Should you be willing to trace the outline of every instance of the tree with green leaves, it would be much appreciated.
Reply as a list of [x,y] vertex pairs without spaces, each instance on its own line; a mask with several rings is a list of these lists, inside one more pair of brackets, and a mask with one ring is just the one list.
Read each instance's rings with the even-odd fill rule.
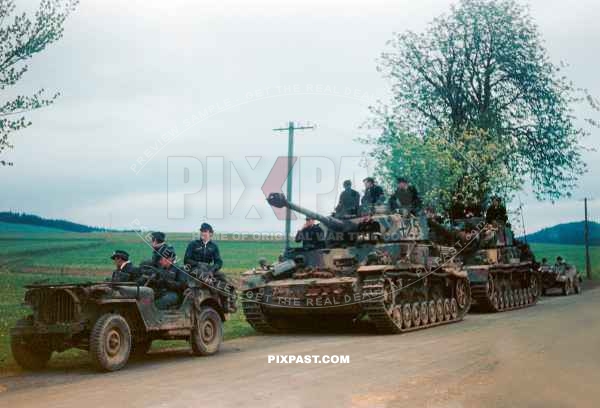
[[[419,183],[434,204],[447,202],[454,193],[462,192],[482,204],[492,194],[501,194],[507,197],[527,185],[531,186],[538,199],[557,199],[569,195],[579,176],[585,172],[582,139],[589,134],[589,126],[584,126],[575,118],[573,109],[576,103],[585,102],[598,111],[598,103],[584,90],[578,89],[563,76],[561,67],[550,61],[537,28],[527,10],[512,0],[461,0],[449,13],[436,18],[422,34],[409,31],[395,35],[388,45],[390,49],[382,55],[378,67],[391,82],[393,98],[391,102],[373,108],[373,123],[382,133],[367,141],[374,145],[373,156],[380,161],[383,174],[407,176]],[[422,160],[433,162],[422,166],[418,165]],[[598,126],[594,121],[588,120],[587,125]]]
[[[31,17],[25,13],[17,13],[14,0],[0,0],[0,90],[4,95],[4,100],[0,102],[0,154],[5,150],[12,147],[10,135],[32,125],[25,115],[29,111],[47,106],[53,103],[60,94],[47,95],[44,89],[37,90],[30,95],[16,95],[9,89],[20,81],[28,69],[27,63],[30,58],[61,38],[63,34],[65,20],[74,9],[78,2],[77,0],[42,0],[36,12]],[[0,160],[0,165],[13,165],[5,160]]]

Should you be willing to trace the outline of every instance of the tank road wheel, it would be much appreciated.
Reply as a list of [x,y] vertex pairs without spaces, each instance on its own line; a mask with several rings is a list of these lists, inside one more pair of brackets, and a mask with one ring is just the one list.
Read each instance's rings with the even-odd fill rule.
[[505,307],[504,300],[504,296],[503,292],[498,292],[497,294],[498,298],[498,302],[499,310],[503,310]]
[[123,316],[116,314],[109,313],[101,316],[96,322],[93,327],[90,335],[89,346],[90,355],[95,366],[99,369],[105,371],[115,371],[121,369],[127,362],[130,355],[132,344],[131,332],[128,324],[126,320]]
[[522,299],[522,293],[520,288],[515,290],[515,301],[516,305],[520,307],[523,304]]
[[383,301],[385,309],[388,313],[392,313],[395,305],[395,294],[396,296],[395,286],[390,279],[386,279],[383,286]]
[[511,289],[509,289],[508,292],[508,302],[510,307],[514,307],[515,305],[515,300],[514,291]]
[[211,306],[203,306],[200,311],[196,311],[195,315],[196,315],[192,331],[191,342],[192,350],[194,355],[205,356],[214,354],[218,351],[223,339],[222,321],[220,316]]
[[42,344],[38,341],[34,342],[22,336],[11,336],[11,350],[13,357],[20,367],[27,370],[39,370],[44,369],[50,359],[52,352],[48,345]]
[[429,322],[428,304],[426,301],[422,301],[420,305],[420,314],[421,324],[426,326]]
[[489,298],[491,299],[496,291],[496,288],[494,282],[493,277],[490,275],[486,284],[487,292]]
[[429,319],[430,323],[435,323],[437,319],[436,307],[436,303],[434,300],[430,300],[428,303],[428,311]]
[[402,327],[403,317],[403,313],[402,308],[400,305],[396,305],[393,309],[391,315],[393,320],[396,325],[400,328]]
[[436,300],[436,319],[439,323],[440,322],[444,321],[444,309],[443,300],[440,298]]
[[402,319],[403,327],[407,329],[411,328],[412,326],[412,312],[411,305],[407,303],[403,305],[402,310]]
[[416,328],[417,327],[421,325],[421,320],[420,305],[418,302],[414,302],[411,307],[412,311],[412,316],[413,324]]
[[500,308],[499,301],[499,297],[497,292],[496,292],[492,295],[491,300],[491,302],[493,307],[495,311],[498,311]]
[[532,292],[530,288],[528,288],[526,289],[527,295],[527,303],[530,304],[533,302],[533,297]]
[[509,299],[508,290],[504,290],[506,291],[503,291],[503,298],[504,308],[508,309],[509,307],[510,309],[510,304]]
[[468,304],[469,300],[469,296],[467,287],[465,286],[469,283],[467,283],[463,280],[458,280],[460,281],[457,281],[455,290],[456,294],[456,299],[457,305],[461,310],[466,308]]
[[452,320],[455,320],[458,316],[458,304],[455,298],[452,298],[450,302],[450,308],[451,316]]
[[449,320],[451,319],[451,311],[450,300],[447,298],[445,298],[444,301],[444,320],[448,321]]

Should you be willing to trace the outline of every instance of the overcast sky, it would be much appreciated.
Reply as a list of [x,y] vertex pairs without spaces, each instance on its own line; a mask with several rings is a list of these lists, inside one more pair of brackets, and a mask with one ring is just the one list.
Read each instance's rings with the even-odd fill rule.
[[[63,93],[53,106],[32,113],[33,127],[12,136],[15,149],[4,155],[16,165],[0,169],[0,210],[11,209],[95,225],[128,228],[135,222],[147,228],[171,231],[193,231],[206,218],[222,231],[276,231],[284,227],[265,202],[261,187],[278,158],[287,152],[287,134],[271,130],[293,120],[317,125],[317,129],[297,132],[295,153],[300,156],[295,195],[305,207],[330,212],[340,187],[337,182],[349,177],[357,181],[373,170],[358,166],[367,147],[354,140],[366,134],[359,126],[368,118],[368,105],[388,97],[388,85],[376,70],[376,60],[394,31],[421,30],[432,18],[447,10],[452,1],[438,0],[355,1],[343,0],[229,0],[225,1],[83,0],[66,25],[64,39],[33,59],[17,91],[30,93],[39,88]],[[596,0],[536,0],[529,3],[552,59],[570,63],[567,73],[574,83],[600,96],[598,68],[600,61],[600,3]],[[583,196],[600,197],[600,152],[590,152],[584,156],[591,168],[570,200],[555,203],[538,203],[526,192],[522,193],[528,230],[582,218]],[[20,0],[16,4],[24,10],[32,10],[38,1]],[[600,200],[591,203],[592,216],[600,219]],[[590,147],[600,147],[598,134],[584,142]]]

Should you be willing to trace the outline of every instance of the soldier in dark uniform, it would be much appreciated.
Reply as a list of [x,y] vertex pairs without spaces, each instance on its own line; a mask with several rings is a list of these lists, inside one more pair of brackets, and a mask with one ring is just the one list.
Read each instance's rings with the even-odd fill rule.
[[400,177],[397,180],[397,188],[393,195],[389,198],[390,211],[394,212],[405,209],[416,215],[421,210],[421,202],[417,190],[414,186],[409,184],[407,179]]
[[155,302],[158,309],[168,309],[179,304],[184,291],[187,286],[188,279],[187,275],[183,269],[176,266],[175,262],[176,256],[174,249],[170,246],[164,245],[159,248],[159,267],[156,273],[148,285],[155,291]]
[[295,242],[302,242],[303,249],[308,250],[319,249],[325,247],[325,238],[323,229],[319,225],[315,224],[315,220],[307,216],[306,221],[301,230],[298,231],[295,238]]
[[464,197],[461,193],[457,193],[454,197],[449,211],[450,219],[453,221],[462,219],[466,218],[466,206],[464,201]]
[[500,197],[494,196],[491,204],[486,211],[486,215],[485,219],[486,223],[491,224],[505,224],[508,220],[507,213],[506,209],[504,205],[502,205]]
[[202,223],[200,230],[200,239],[192,241],[188,246],[185,253],[184,260],[185,265],[191,269],[198,268],[202,264],[206,264],[208,267],[207,271],[203,272],[210,274],[215,278],[222,281],[226,281],[226,277],[220,270],[223,264],[217,244],[211,240],[214,232],[212,226],[207,223]]
[[112,255],[111,258],[114,262],[116,269],[112,274],[111,279],[112,282],[136,282],[140,277],[140,273],[139,269],[133,266],[129,259],[129,255],[126,251],[120,250],[115,250]]
[[378,204],[384,200],[384,191],[379,185],[375,184],[375,181],[372,177],[368,177],[363,180],[365,187],[365,192],[362,198],[361,205],[364,206],[372,206]]
[[165,240],[166,238],[165,233],[156,231],[151,234],[151,244],[153,249],[152,258],[151,265],[157,267],[159,266],[159,258],[160,260],[159,250],[165,246],[166,246]]
[[345,180],[343,184],[344,190],[340,195],[338,204],[335,209],[336,216],[352,216],[357,214],[360,204],[360,194],[356,191],[352,189],[352,184],[350,180]]

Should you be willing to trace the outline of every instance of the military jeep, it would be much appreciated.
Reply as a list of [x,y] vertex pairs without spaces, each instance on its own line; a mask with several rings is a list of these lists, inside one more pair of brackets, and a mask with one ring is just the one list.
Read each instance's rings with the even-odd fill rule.
[[563,295],[567,296],[573,293],[580,294],[582,291],[582,284],[583,280],[581,276],[574,265],[565,262],[553,265],[540,265],[540,270],[542,278],[542,294],[545,295],[554,290],[559,289]]
[[206,356],[218,352],[223,337],[222,324],[230,313],[235,311],[235,288],[228,287],[225,297],[219,289],[211,288],[199,280],[191,280],[178,306],[172,309],[162,310],[156,308],[153,289],[133,283],[115,283],[111,282],[74,284],[37,284],[26,286],[25,304],[31,307],[33,313],[21,320],[11,330],[11,343],[12,353],[17,363],[25,369],[34,370],[44,368],[55,350],[60,352],[70,348],[87,349],[95,366],[102,371],[113,371],[121,369],[133,355],[147,354],[153,340],[162,339],[180,339],[189,340],[194,355]]

